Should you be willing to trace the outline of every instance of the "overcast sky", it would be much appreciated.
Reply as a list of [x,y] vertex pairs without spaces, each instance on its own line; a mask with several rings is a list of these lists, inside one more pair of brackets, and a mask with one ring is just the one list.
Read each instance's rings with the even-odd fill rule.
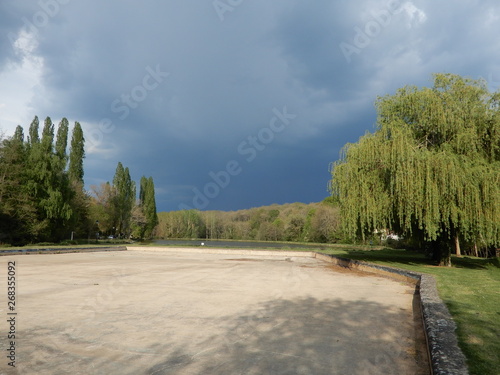
[[355,142],[367,131],[373,131],[376,120],[374,102],[378,96],[394,93],[397,88],[407,85],[430,86],[432,73],[445,72],[486,79],[492,91],[500,87],[500,6],[497,0],[390,0],[220,0],[110,1],[84,0],[1,0],[0,5],[0,129],[6,137],[12,135],[16,125],[23,125],[26,134],[34,115],[42,120],[49,115],[56,125],[64,117],[81,123],[86,137],[85,182],[87,187],[112,180],[118,160],[129,167],[133,179],[138,181],[142,175],[154,177],[158,210],[163,211],[189,208],[233,210],[277,203],[319,201],[328,196],[329,163],[338,159],[341,147],[348,142]]

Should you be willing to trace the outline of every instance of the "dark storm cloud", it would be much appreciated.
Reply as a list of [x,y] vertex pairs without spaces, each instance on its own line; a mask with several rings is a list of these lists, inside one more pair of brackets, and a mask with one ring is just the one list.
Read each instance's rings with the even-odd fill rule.
[[[63,116],[82,123],[87,138],[86,181],[88,185],[112,179],[118,160],[129,167],[136,181],[143,175],[154,176],[160,210],[178,209],[180,205],[207,209],[231,209],[292,201],[317,201],[327,196],[328,164],[338,158],[340,148],[347,142],[355,142],[366,130],[373,131],[376,118],[373,104],[377,96],[392,93],[399,87],[409,84],[429,85],[433,72],[452,72],[476,78],[500,77],[498,32],[499,28],[499,7],[495,1],[429,1],[367,0],[354,2],[320,0],[309,2],[297,0],[255,1],[115,1],[44,0],[2,2],[0,16],[0,66],[5,74],[10,74],[6,61],[23,61],[7,36],[30,32],[36,47],[24,52],[43,59],[39,72],[39,81],[32,90],[27,115],[52,116],[56,123]],[[273,121],[277,111],[294,115],[282,129]],[[194,207],[197,191],[203,194],[206,187],[209,196],[201,207]]]

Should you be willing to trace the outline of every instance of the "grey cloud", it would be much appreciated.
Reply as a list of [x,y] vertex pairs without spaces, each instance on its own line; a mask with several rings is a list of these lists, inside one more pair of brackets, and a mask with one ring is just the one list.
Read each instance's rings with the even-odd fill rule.
[[[411,4],[426,15],[425,22],[415,14],[399,12],[348,62],[340,47],[341,42],[353,44],[357,27],[362,29],[389,5],[385,0],[356,2],[320,0],[309,2],[294,0],[246,0],[225,15],[222,22],[211,1],[73,1],[61,6],[37,32],[38,46],[36,52],[44,61],[41,84],[31,99],[31,111],[40,116],[51,115],[56,122],[62,115],[82,122],[89,141],[94,137],[96,149],[86,159],[86,180],[89,184],[111,179],[118,160],[129,166],[134,176],[152,175],[161,194],[158,199],[160,210],[175,209],[192,201],[194,188],[202,189],[210,178],[209,173],[221,170],[232,160],[237,160],[243,170],[209,204],[208,209],[233,209],[262,204],[319,200],[327,196],[328,164],[338,158],[340,148],[347,142],[354,142],[367,130],[372,131],[376,118],[373,104],[377,96],[392,92],[406,84],[429,85],[432,72],[448,71],[474,77],[500,77],[498,34],[500,23],[495,18],[500,8],[495,1],[473,2],[414,0]],[[274,108],[281,109],[285,106],[297,116],[285,130],[279,133],[250,164],[238,150],[240,144],[270,125]],[[23,17],[29,20],[41,9],[37,2],[20,1],[0,3],[0,31],[4,36],[23,28]],[[17,58],[5,36],[0,42],[0,67],[7,71],[6,62]],[[171,74],[154,87],[144,77],[157,67]],[[108,119],[113,124],[105,131],[99,130],[98,123]],[[122,98],[135,95],[135,101],[129,106]]]

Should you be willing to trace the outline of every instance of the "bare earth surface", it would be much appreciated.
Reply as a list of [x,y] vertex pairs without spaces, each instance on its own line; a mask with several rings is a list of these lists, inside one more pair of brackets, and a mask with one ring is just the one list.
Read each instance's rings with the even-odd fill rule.
[[[0,374],[101,374],[105,375],[150,374],[252,374],[429,374],[426,360],[422,355],[424,344],[420,326],[414,324],[414,287],[380,277],[339,271],[314,258],[200,254],[124,251],[43,255],[0,256],[0,326]],[[7,330],[7,261],[16,261],[17,292],[16,341],[16,369],[9,368]]]

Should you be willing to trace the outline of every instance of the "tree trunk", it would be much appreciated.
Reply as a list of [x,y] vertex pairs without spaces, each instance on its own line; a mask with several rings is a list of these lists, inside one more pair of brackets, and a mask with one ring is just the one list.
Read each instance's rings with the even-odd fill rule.
[[459,238],[457,234],[455,237],[455,246],[456,256],[461,257],[461,252]]
[[447,267],[451,267],[451,252],[446,250],[447,249],[443,249],[442,254],[441,252],[441,257],[439,261],[439,266]]
[[441,253],[441,257],[439,261],[439,266],[447,267],[451,267],[451,250],[450,252],[448,248],[443,248]]
[[479,257],[477,245],[477,243],[474,243],[474,253],[475,257]]
[[434,260],[438,263],[439,266],[447,267],[451,267],[451,253],[452,243],[441,238],[439,238],[436,240],[431,242],[431,247]]

